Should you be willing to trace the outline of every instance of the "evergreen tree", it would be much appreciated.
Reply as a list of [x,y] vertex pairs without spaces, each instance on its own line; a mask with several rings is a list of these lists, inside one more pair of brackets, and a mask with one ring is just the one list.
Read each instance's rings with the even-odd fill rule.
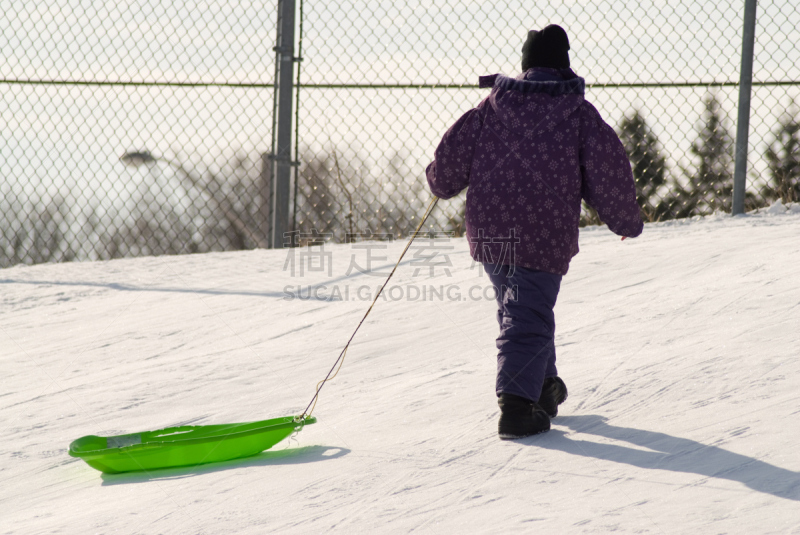
[[675,217],[686,217],[699,214],[708,214],[717,211],[730,211],[732,204],[733,176],[733,139],[727,128],[727,122],[721,111],[719,102],[714,94],[709,94],[704,100],[704,109],[700,126],[698,130],[698,137],[692,145],[691,154],[697,158],[697,164],[693,170],[683,169],[688,181],[686,185],[676,184],[672,204],[672,211]]
[[660,143],[639,111],[635,110],[632,116],[625,116],[620,125],[618,134],[630,159],[633,173],[637,188],[637,201],[644,216],[651,221],[662,219],[668,209],[659,196],[659,190],[666,182],[666,159],[661,150]]
[[772,184],[766,187],[764,193],[770,200],[781,199],[784,203],[800,201],[800,123],[797,119],[797,109],[793,106],[780,122],[774,134],[775,140],[768,146],[765,156],[768,163]]

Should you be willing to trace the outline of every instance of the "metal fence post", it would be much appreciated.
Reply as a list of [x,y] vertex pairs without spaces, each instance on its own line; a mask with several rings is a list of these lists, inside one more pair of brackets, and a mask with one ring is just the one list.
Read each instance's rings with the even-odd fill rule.
[[258,210],[258,222],[261,234],[271,249],[272,245],[272,204],[274,187],[273,183],[274,163],[271,153],[263,153],[261,156],[261,168],[259,180],[259,188],[260,204]]
[[278,31],[275,49],[276,53],[277,115],[276,119],[277,133],[277,143],[274,157],[276,166],[273,201],[272,220],[272,248],[282,248],[284,243],[283,235],[290,230],[289,217],[290,195],[290,183],[292,163],[291,153],[293,89],[294,51],[295,0],[279,0],[278,9]]
[[745,0],[741,69],[736,142],[735,147],[735,163],[733,193],[732,210],[733,215],[745,213],[746,178],[748,154],[748,140],[752,82],[755,30],[757,0]]

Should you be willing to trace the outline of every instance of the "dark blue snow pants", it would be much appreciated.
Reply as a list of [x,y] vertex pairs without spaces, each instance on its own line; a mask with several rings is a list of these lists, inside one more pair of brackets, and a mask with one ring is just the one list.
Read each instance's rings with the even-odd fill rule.
[[538,402],[545,377],[557,376],[554,336],[555,330],[554,309],[562,277],[555,274],[519,267],[484,263],[484,267],[496,291],[498,309],[497,316],[500,332],[496,342],[498,352],[496,392],[498,396],[502,393],[514,394]]

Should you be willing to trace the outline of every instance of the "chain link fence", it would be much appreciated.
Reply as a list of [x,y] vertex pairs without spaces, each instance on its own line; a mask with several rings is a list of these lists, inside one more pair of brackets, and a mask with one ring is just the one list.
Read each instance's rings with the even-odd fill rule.
[[34,2],[0,0],[0,184],[0,266],[53,261],[97,260],[131,256],[187,253],[250,248],[266,244],[263,230],[270,211],[269,183],[272,161],[261,156],[272,152],[276,2],[178,2],[151,0],[129,3],[53,0]]
[[[467,0],[437,2],[366,0],[296,0],[293,160],[288,212],[293,236],[324,236],[339,242],[365,237],[405,236],[415,227],[430,198],[423,173],[444,130],[488,93],[477,88],[478,75],[519,72],[521,47],[528,30],[557,22],[570,35],[572,68],[587,81],[587,98],[619,133],[631,157],[644,218],[653,221],[730,211],[744,4],[691,0],[672,1],[486,2]],[[265,2],[202,2],[145,0],[128,5],[48,0],[36,3],[0,0],[5,15],[0,21],[0,265],[243,249],[279,245],[271,236],[275,203],[276,36],[281,0]],[[800,201],[800,38],[800,5],[790,0],[758,2],[747,183],[746,209]],[[458,234],[463,231],[464,195],[438,204],[430,229]],[[584,224],[597,223],[591,210],[584,210]]]
[[[301,158],[297,223],[302,229],[320,228],[341,238],[351,226],[361,232],[407,234],[429,198],[423,173],[443,132],[463,113],[476,105],[489,91],[477,89],[477,76],[499,72],[513,75],[520,71],[521,47],[529,29],[557,22],[570,34],[572,68],[587,80],[587,97],[621,136],[631,159],[644,218],[653,221],[731,210],[736,112],[742,47],[743,5],[699,0],[661,1],[502,2],[492,3],[473,1],[428,2],[348,1],[334,3],[305,1],[303,10],[303,81],[299,102]],[[751,210],[776,201],[800,200],[800,116],[795,105],[800,87],[800,5],[789,0],[759,2],[758,9],[746,209]],[[432,227],[461,233],[464,216],[464,195],[441,204]],[[591,210],[584,210],[584,223],[598,222]]]

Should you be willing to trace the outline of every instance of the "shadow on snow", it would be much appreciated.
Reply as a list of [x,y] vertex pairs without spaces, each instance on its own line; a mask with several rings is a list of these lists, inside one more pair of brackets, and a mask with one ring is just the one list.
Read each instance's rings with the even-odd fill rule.
[[200,465],[153,470],[141,472],[131,472],[116,474],[101,474],[102,486],[125,484],[141,483],[152,481],[178,479],[215,472],[240,468],[251,468],[255,467],[302,464],[335,459],[348,454],[350,450],[345,448],[322,446],[308,446],[299,448],[291,448],[275,451],[266,451],[250,457]]
[[775,466],[757,459],[736,453],[714,446],[658,432],[609,425],[606,418],[598,415],[579,415],[575,416],[560,416],[553,422],[582,434],[594,435],[618,442],[626,442],[636,447],[574,439],[556,427],[545,435],[523,439],[518,442],[571,454],[629,465],[645,469],[692,473],[710,478],[725,479],[741,483],[753,490],[785,499],[800,501],[800,473]]
[[[0,279],[0,284],[22,284],[36,286],[55,286],[103,288],[117,291],[140,292],[187,293],[206,295],[237,295],[251,297],[286,298],[287,294],[283,291],[260,291],[229,290],[209,288],[182,288],[153,286],[149,287],[112,282],[74,281],[40,280],[6,279]],[[391,268],[395,264],[387,264],[368,271],[360,271],[347,275],[337,277],[320,283],[306,285],[306,297],[301,297],[301,300],[333,301],[341,299],[334,299],[324,296],[317,296],[315,292],[329,285],[352,280],[364,276],[372,276],[374,271]],[[404,265],[410,264],[415,259],[407,259],[399,264]],[[380,280],[385,278],[381,273]]]

